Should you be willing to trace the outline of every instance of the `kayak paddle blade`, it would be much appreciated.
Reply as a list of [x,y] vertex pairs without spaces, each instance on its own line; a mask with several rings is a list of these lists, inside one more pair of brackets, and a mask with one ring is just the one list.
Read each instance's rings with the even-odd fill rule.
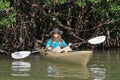
[[99,44],[104,42],[106,38],[106,36],[100,36],[93,38],[89,40],[88,39],[88,43],[93,44]]
[[32,53],[29,51],[18,51],[20,52],[15,52],[11,54],[12,58],[15,59],[22,59],[27,57]]

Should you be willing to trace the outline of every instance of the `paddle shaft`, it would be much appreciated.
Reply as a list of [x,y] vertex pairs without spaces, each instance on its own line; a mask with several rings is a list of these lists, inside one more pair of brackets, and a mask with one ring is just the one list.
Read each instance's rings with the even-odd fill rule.
[[83,42],[74,43],[70,46],[75,46],[75,45],[87,43],[89,41],[85,41]]
[[31,53],[35,53],[40,51],[31,51]]
[[45,51],[48,49],[42,49],[38,51],[31,51],[31,53],[34,53],[39,52],[44,50]]

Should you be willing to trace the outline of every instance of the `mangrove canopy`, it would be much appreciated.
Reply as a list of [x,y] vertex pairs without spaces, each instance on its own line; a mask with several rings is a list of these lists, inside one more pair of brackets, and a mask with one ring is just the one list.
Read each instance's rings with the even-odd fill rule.
[[120,0],[0,0],[0,52],[11,52],[21,50],[37,50],[42,48],[46,45],[44,45],[48,38],[50,38],[49,32],[54,28],[58,28],[62,30],[65,34],[61,36],[65,39],[66,42],[73,42],[71,43],[78,42],[82,42],[94,37],[101,35],[105,35],[107,38],[105,42],[99,45],[87,45],[89,44],[79,45],[75,46],[75,49],[80,49],[81,47],[85,47],[90,48],[94,46],[102,48],[113,48],[120,47]]

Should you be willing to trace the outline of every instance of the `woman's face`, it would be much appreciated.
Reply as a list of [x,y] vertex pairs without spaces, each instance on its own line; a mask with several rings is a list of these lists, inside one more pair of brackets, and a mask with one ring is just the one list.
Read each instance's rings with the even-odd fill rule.
[[57,33],[55,33],[53,34],[55,38],[58,38],[59,34]]

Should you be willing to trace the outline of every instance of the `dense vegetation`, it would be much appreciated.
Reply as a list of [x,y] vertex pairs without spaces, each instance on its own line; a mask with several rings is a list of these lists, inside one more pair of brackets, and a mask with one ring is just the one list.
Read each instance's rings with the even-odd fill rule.
[[[85,41],[93,37],[101,35],[105,35],[108,39],[102,44],[96,46],[99,47],[106,47],[104,48],[119,47],[120,45],[120,0],[1,0],[0,3],[0,51],[3,52],[9,52],[17,50],[29,50],[43,48],[44,44],[49,37],[49,33],[52,29],[57,27],[63,31],[64,33],[65,34],[61,36],[68,42],[73,42],[71,43]],[[76,48],[81,48],[82,44],[81,46],[77,44]],[[89,46],[87,45],[83,45],[84,46]]]

